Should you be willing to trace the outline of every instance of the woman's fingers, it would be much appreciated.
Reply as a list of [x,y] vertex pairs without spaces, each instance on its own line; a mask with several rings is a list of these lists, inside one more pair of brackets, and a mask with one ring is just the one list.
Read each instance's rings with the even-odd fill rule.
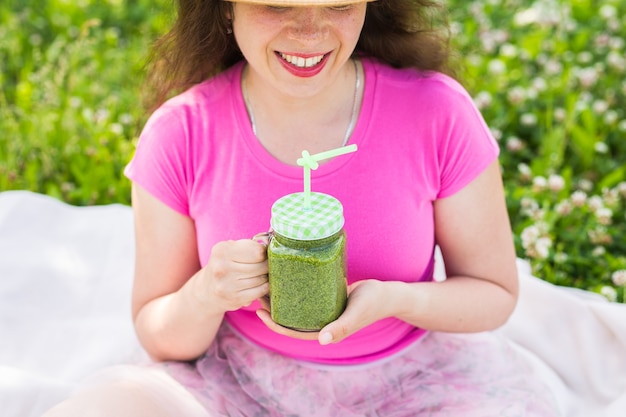
[[268,310],[261,309],[256,312],[259,318],[272,330],[277,333],[290,337],[305,340],[318,340],[319,332],[304,332],[298,331],[284,327],[280,325],[273,321],[270,314]]

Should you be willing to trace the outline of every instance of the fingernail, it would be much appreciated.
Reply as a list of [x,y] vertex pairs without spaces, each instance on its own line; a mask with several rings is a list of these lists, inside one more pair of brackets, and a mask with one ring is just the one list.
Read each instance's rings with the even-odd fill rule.
[[321,334],[319,338],[319,343],[322,345],[326,345],[331,343],[333,338],[331,333],[327,332],[325,332]]

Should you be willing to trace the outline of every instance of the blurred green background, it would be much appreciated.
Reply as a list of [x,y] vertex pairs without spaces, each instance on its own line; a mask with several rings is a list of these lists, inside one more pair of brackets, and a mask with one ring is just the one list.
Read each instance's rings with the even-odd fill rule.
[[[626,49],[626,0],[516,1],[498,0],[448,1],[451,25],[462,68],[459,76],[475,99],[502,148],[502,164],[508,203],[518,256],[528,260],[537,276],[557,284],[582,288],[601,293],[609,299],[623,302],[626,282]],[[151,43],[171,22],[175,12],[168,0],[4,0],[0,8],[0,191],[22,189],[44,193],[76,205],[118,203],[129,204],[130,183],[121,175],[147,116],[141,97],[144,61]]]

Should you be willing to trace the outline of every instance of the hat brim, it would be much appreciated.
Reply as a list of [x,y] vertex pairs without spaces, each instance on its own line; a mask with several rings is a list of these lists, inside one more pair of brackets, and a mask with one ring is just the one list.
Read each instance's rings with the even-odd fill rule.
[[227,0],[227,1],[244,3],[255,4],[259,4],[273,6],[291,7],[306,6],[334,6],[352,4],[370,2],[376,0]]

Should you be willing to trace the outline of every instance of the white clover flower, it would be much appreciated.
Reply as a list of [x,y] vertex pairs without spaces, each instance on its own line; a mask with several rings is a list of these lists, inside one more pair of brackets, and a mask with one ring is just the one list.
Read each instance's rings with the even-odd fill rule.
[[589,180],[585,179],[581,179],[578,184],[578,188],[584,191],[588,192],[592,190],[593,188],[593,183]]
[[613,18],[617,17],[617,10],[613,5],[605,4],[600,7],[599,11],[599,15],[605,19],[607,20]]
[[82,117],[86,120],[90,121],[93,120],[94,116],[94,113],[92,109],[90,108],[83,108],[81,112]]
[[537,221],[535,224],[536,226],[539,230],[542,235],[548,235],[550,228],[549,224],[543,221]]
[[531,218],[536,221],[540,221],[544,219],[546,214],[546,211],[543,209],[538,209],[531,213]]
[[593,55],[591,52],[587,51],[583,51],[578,54],[577,57],[578,62],[582,64],[588,64],[592,62],[593,60]]
[[568,32],[572,33],[577,31],[579,26],[577,22],[573,20],[566,20],[563,24],[564,29]]
[[603,141],[599,141],[594,144],[594,149],[597,153],[601,154],[605,154],[608,153],[609,149],[608,145],[604,142]]
[[109,110],[104,108],[97,110],[94,115],[94,121],[97,123],[103,122],[107,120],[109,118],[110,114]]
[[60,187],[62,192],[67,193],[74,191],[76,189],[76,185],[74,183],[70,182],[63,182]]
[[492,127],[491,129],[490,127],[490,131],[492,135],[496,141],[500,141],[503,135],[501,130]]
[[528,216],[532,216],[535,211],[539,210],[539,205],[537,201],[532,198],[527,197],[523,197],[525,198],[522,198],[520,204],[523,215],[524,214]]
[[559,252],[554,255],[554,259],[555,263],[563,264],[566,263],[569,257],[567,253],[561,252]]
[[595,229],[588,231],[588,235],[590,240],[592,244],[597,245],[606,245],[612,243],[612,239],[604,226],[599,226]]
[[522,241],[522,245],[525,250],[526,255],[532,258],[542,259],[546,259],[549,255],[552,244],[552,240],[546,235],[545,230],[548,226],[539,221],[537,224],[526,227],[522,232],[520,236]]
[[133,116],[128,113],[124,113],[119,116],[119,122],[124,125],[128,125],[132,123],[133,121]]
[[579,97],[579,98],[576,102],[574,108],[577,113],[581,113],[589,109],[590,108],[589,103]]
[[550,175],[547,182],[548,186],[549,189],[554,192],[558,192],[564,189],[565,185],[565,181],[563,177],[559,175],[553,174],[551,175]]
[[587,200],[587,194],[583,191],[578,190],[574,192],[571,196],[571,201],[574,207],[580,207],[584,206]]
[[595,67],[588,67],[586,68],[578,69],[574,72],[580,84],[584,88],[589,88],[596,84],[599,78],[599,74]]
[[626,120],[622,120],[618,125],[618,130],[622,132],[626,132]]
[[533,8],[529,8],[515,14],[514,19],[514,24],[518,26],[525,26],[533,24],[539,22],[540,17],[537,9]]
[[513,136],[508,139],[506,143],[506,148],[511,152],[518,152],[524,149],[525,147],[525,143],[517,137]]
[[585,103],[591,104],[594,100],[594,96],[591,92],[587,91],[583,91],[579,96],[580,100]]
[[536,77],[532,80],[531,84],[535,91],[542,92],[548,89],[548,84],[547,82],[544,78],[540,77]]
[[592,256],[596,257],[600,257],[606,254],[606,248],[602,246],[596,246],[592,251]]
[[530,167],[527,164],[523,163],[519,163],[517,167],[518,170],[520,174],[522,180],[527,181],[531,180],[532,176],[532,172]]
[[525,113],[520,117],[520,121],[522,125],[527,126],[534,126],[536,125],[538,120],[536,115],[532,113]]
[[500,75],[506,72],[507,68],[506,69],[506,65],[502,60],[496,59],[492,59],[488,64],[488,72],[494,75]]
[[515,45],[508,43],[504,43],[500,48],[500,55],[507,58],[513,58],[517,56],[518,54],[518,49]]
[[536,100],[538,97],[540,92],[533,86],[532,86],[526,91],[527,99],[532,100]]
[[508,31],[502,29],[499,29],[492,31],[492,35],[494,39],[495,39],[497,43],[502,44],[506,42],[510,37],[510,35]]
[[613,282],[616,286],[626,286],[626,270],[619,270],[612,273],[611,278]]
[[607,300],[611,302],[615,302],[617,299],[617,292],[613,287],[607,286],[603,286],[600,290],[600,294],[604,296]]
[[595,213],[595,215],[599,223],[603,225],[610,225],[612,221],[613,211],[609,208],[603,207],[598,209]]
[[624,72],[626,69],[626,59],[623,55],[623,52],[610,51],[606,58],[608,66],[620,72]]
[[550,249],[552,245],[552,241],[549,237],[543,236],[538,239],[535,243],[536,257],[540,259],[547,259],[550,253]]
[[559,107],[554,110],[554,119],[558,122],[562,122],[566,119],[567,115],[567,113],[565,109]]
[[545,62],[544,67],[546,74],[553,75],[557,75],[562,73],[563,71],[563,64],[560,62],[554,59],[550,59]]
[[615,36],[610,38],[609,47],[614,50],[619,50],[623,49],[626,44],[626,41],[621,37]]
[[620,182],[616,187],[616,188],[618,192],[622,197],[622,198],[626,198],[626,181],[624,182]]
[[608,125],[612,125],[616,123],[619,117],[619,114],[614,110],[611,110],[607,111],[604,117],[604,122]]
[[458,22],[454,21],[456,22],[451,22],[450,27],[450,31],[452,35],[456,36],[463,32],[463,25],[459,22]]
[[124,131],[123,126],[119,123],[112,123],[110,126],[110,131],[116,135],[122,135]]
[[592,212],[596,212],[597,211],[604,207],[604,203],[603,199],[599,196],[593,196],[588,199],[588,204],[589,208]]
[[609,45],[610,41],[610,36],[606,33],[602,33],[595,37],[594,42],[595,47],[602,48],[606,47]]
[[609,103],[604,100],[597,100],[593,102],[592,110],[597,114],[604,114],[609,108]]
[[604,204],[609,207],[614,207],[618,204],[619,200],[619,191],[617,187],[616,188],[610,189],[604,189],[602,193],[602,199],[604,200]]
[[508,101],[513,105],[519,105],[523,103],[526,99],[527,97],[527,92],[524,88],[519,86],[516,86],[512,88],[511,89],[507,95]]
[[492,101],[492,96],[489,92],[485,91],[482,91],[478,93],[474,99],[474,102],[478,108],[482,110],[486,108],[491,105]]
[[535,177],[534,177],[532,182],[533,188],[534,191],[539,192],[546,190],[548,185],[548,182],[546,178],[542,176],[537,176]]
[[72,108],[79,108],[82,104],[82,100],[80,97],[72,96],[69,100],[69,106]]
[[540,229],[536,225],[532,225],[525,228],[522,232],[520,236],[522,241],[522,245],[526,250],[533,245],[540,237],[541,233]]
[[573,206],[570,201],[566,200],[563,200],[558,203],[555,207],[555,211],[561,216],[565,216],[570,215],[573,209]]

